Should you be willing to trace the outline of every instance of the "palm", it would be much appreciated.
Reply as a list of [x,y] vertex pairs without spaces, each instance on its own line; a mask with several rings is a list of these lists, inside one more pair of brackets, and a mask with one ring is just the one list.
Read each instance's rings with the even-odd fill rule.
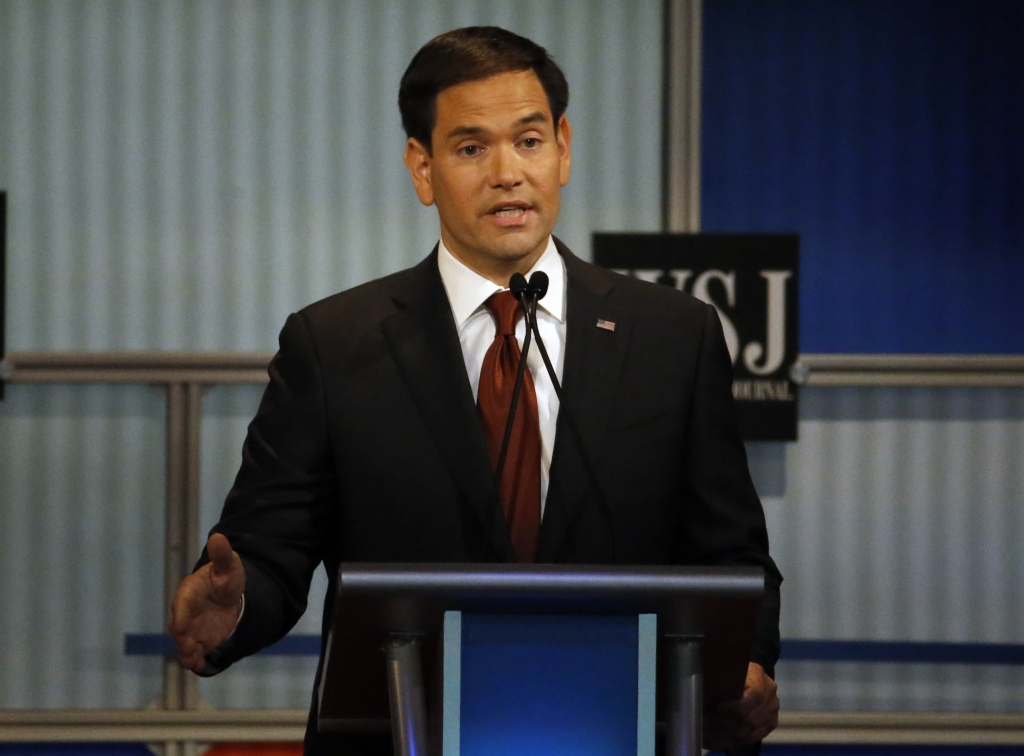
[[[238,606],[237,601],[223,595],[224,591],[215,591],[203,584],[189,591],[187,623],[186,633],[207,648],[211,648],[217,645],[230,634],[236,623]],[[206,575],[196,575],[196,582],[209,583]]]

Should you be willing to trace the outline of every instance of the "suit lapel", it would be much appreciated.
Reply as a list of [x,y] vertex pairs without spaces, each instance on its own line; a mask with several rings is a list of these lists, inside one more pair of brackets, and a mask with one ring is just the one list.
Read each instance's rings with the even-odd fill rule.
[[[571,409],[581,434],[586,451],[596,469],[600,471],[599,456],[629,343],[630,323],[609,296],[614,287],[614,278],[584,264],[559,243],[559,250],[565,259],[568,278],[566,350],[563,375],[564,403],[560,409],[550,475],[549,491],[538,545],[538,561],[554,561],[582,504],[589,482],[586,469],[566,422],[566,403]],[[596,327],[599,319],[615,323],[615,331],[610,331]]]
[[487,499],[493,477],[483,432],[467,375],[457,331],[437,265],[436,247],[434,253],[416,267],[406,286],[392,295],[400,310],[382,321],[383,334],[410,392],[437,445],[453,480],[479,518],[499,554],[507,560],[514,561],[514,552],[504,518],[497,507],[493,513]]

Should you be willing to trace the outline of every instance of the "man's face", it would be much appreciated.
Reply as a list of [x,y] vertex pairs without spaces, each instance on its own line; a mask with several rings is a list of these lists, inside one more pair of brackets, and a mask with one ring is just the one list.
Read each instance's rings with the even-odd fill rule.
[[426,205],[437,204],[444,244],[460,260],[484,276],[504,285],[513,271],[526,272],[542,254],[557,219],[560,207],[560,188],[569,180],[571,157],[571,128],[564,116],[554,125],[546,94],[534,71],[504,73],[479,81],[467,82],[442,90],[437,97],[437,120],[432,135],[432,155],[416,139],[409,139],[404,156],[420,201]]

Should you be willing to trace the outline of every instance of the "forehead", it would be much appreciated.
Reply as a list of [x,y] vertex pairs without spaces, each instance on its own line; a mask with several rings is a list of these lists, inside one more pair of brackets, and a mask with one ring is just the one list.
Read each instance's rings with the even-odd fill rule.
[[497,127],[538,112],[542,113],[549,124],[552,120],[549,103],[544,89],[533,70],[523,71],[502,73],[485,79],[461,83],[442,90],[437,96],[437,120],[435,129],[440,131],[443,138],[451,128],[482,126]]

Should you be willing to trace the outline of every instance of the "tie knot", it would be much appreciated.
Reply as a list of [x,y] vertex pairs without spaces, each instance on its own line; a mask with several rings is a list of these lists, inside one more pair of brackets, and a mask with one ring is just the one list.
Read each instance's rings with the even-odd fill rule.
[[516,322],[521,311],[521,304],[509,290],[494,293],[485,303],[488,309],[497,317],[497,336],[509,336],[514,335]]

